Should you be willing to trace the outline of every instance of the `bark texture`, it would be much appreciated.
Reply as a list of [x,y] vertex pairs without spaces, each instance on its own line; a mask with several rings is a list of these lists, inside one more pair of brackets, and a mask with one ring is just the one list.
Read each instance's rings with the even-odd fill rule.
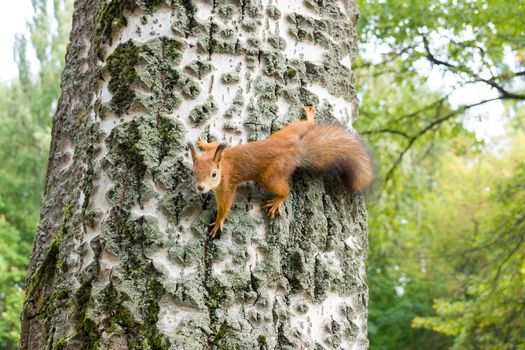
[[363,197],[349,195],[337,179],[295,173],[290,198],[284,203],[285,218],[269,223],[261,209],[261,202],[271,196],[255,185],[242,186],[220,240],[207,240],[208,226],[214,219],[215,202],[212,195],[197,195],[190,190],[191,162],[184,143],[200,136],[236,144],[265,137],[299,117],[303,105],[319,104],[318,122],[339,122],[349,127],[357,114],[355,90],[350,66],[356,52],[355,26],[358,15],[353,1],[191,0],[76,0],[71,39],[54,126],[42,212],[26,286],[27,299],[22,316],[21,349],[363,349],[367,347],[367,290],[364,265],[367,253],[367,225]]

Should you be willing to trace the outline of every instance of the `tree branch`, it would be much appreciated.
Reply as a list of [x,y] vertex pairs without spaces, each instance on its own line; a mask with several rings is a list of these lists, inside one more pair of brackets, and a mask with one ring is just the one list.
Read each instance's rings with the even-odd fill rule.
[[507,98],[503,96],[497,96],[499,97],[488,99],[483,100],[475,103],[463,106],[449,113],[442,117],[435,120],[429,124],[424,128],[414,135],[410,137],[408,143],[405,147],[401,152],[387,173],[385,177],[385,182],[390,181],[391,177],[402,160],[404,156],[409,150],[415,142],[418,139],[430,130],[450,119],[459,113],[480,105],[498,100]]
[[359,133],[362,135],[366,135],[375,134],[388,133],[402,136],[403,137],[409,139],[410,137],[411,136],[402,131],[393,129],[385,128],[381,129],[371,130],[366,130]]
[[[465,73],[474,79],[473,83],[474,82],[483,82],[492,87],[496,89],[506,98],[510,99],[525,100],[525,95],[510,92],[501,86],[501,84],[495,81],[503,77],[501,76],[496,77],[494,76],[490,79],[485,79],[476,74],[469,69],[465,65],[464,67],[458,66],[443,60],[437,59],[430,49],[428,40],[426,36],[422,34],[422,39],[426,54],[427,59],[432,63],[450,68],[457,73]],[[513,77],[525,75],[525,71],[515,72]]]

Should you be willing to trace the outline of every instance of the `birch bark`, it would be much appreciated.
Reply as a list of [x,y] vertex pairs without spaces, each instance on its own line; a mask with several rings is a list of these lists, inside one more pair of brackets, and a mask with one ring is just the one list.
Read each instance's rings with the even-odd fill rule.
[[197,195],[190,190],[191,160],[184,144],[200,136],[235,144],[263,138],[301,116],[303,105],[318,104],[318,122],[339,122],[349,127],[357,115],[355,85],[350,66],[356,54],[355,26],[358,15],[354,1],[196,0],[89,0],[76,1],[71,39],[62,80],[62,92],[55,118],[43,206],[26,287],[27,298],[22,317],[22,349],[363,349],[368,347],[366,322],[368,293],[365,278],[367,248],[367,220],[363,197],[348,195],[337,179],[295,173],[291,196],[284,205],[285,218],[269,223],[261,209],[261,202],[271,196],[252,183],[241,188],[220,240],[207,240],[208,224],[213,221],[215,205],[213,195]]

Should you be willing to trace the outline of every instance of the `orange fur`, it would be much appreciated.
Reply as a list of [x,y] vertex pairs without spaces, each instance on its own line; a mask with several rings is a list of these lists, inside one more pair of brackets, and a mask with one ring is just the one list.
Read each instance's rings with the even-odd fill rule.
[[358,138],[339,126],[333,125],[314,125],[315,107],[304,108],[307,120],[294,122],[263,140],[224,149],[225,146],[200,140],[196,144],[205,154],[199,157],[191,145],[194,168],[194,183],[205,192],[210,189],[214,190],[217,206],[217,217],[210,235],[212,239],[222,227],[231,207],[237,186],[242,182],[255,181],[262,185],[266,190],[276,195],[274,199],[267,202],[265,206],[269,208],[268,216],[273,219],[276,212],[281,215],[281,206],[290,193],[289,179],[295,169],[300,167],[315,171],[324,172],[335,171],[340,175],[352,191],[361,191],[371,183],[373,178],[373,169],[371,160]]

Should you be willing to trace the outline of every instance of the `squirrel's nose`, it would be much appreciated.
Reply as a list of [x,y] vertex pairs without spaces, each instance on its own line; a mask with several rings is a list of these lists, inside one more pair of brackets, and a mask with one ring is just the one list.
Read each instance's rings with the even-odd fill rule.
[[203,191],[204,190],[204,186],[200,185],[197,185],[197,189],[200,191]]

